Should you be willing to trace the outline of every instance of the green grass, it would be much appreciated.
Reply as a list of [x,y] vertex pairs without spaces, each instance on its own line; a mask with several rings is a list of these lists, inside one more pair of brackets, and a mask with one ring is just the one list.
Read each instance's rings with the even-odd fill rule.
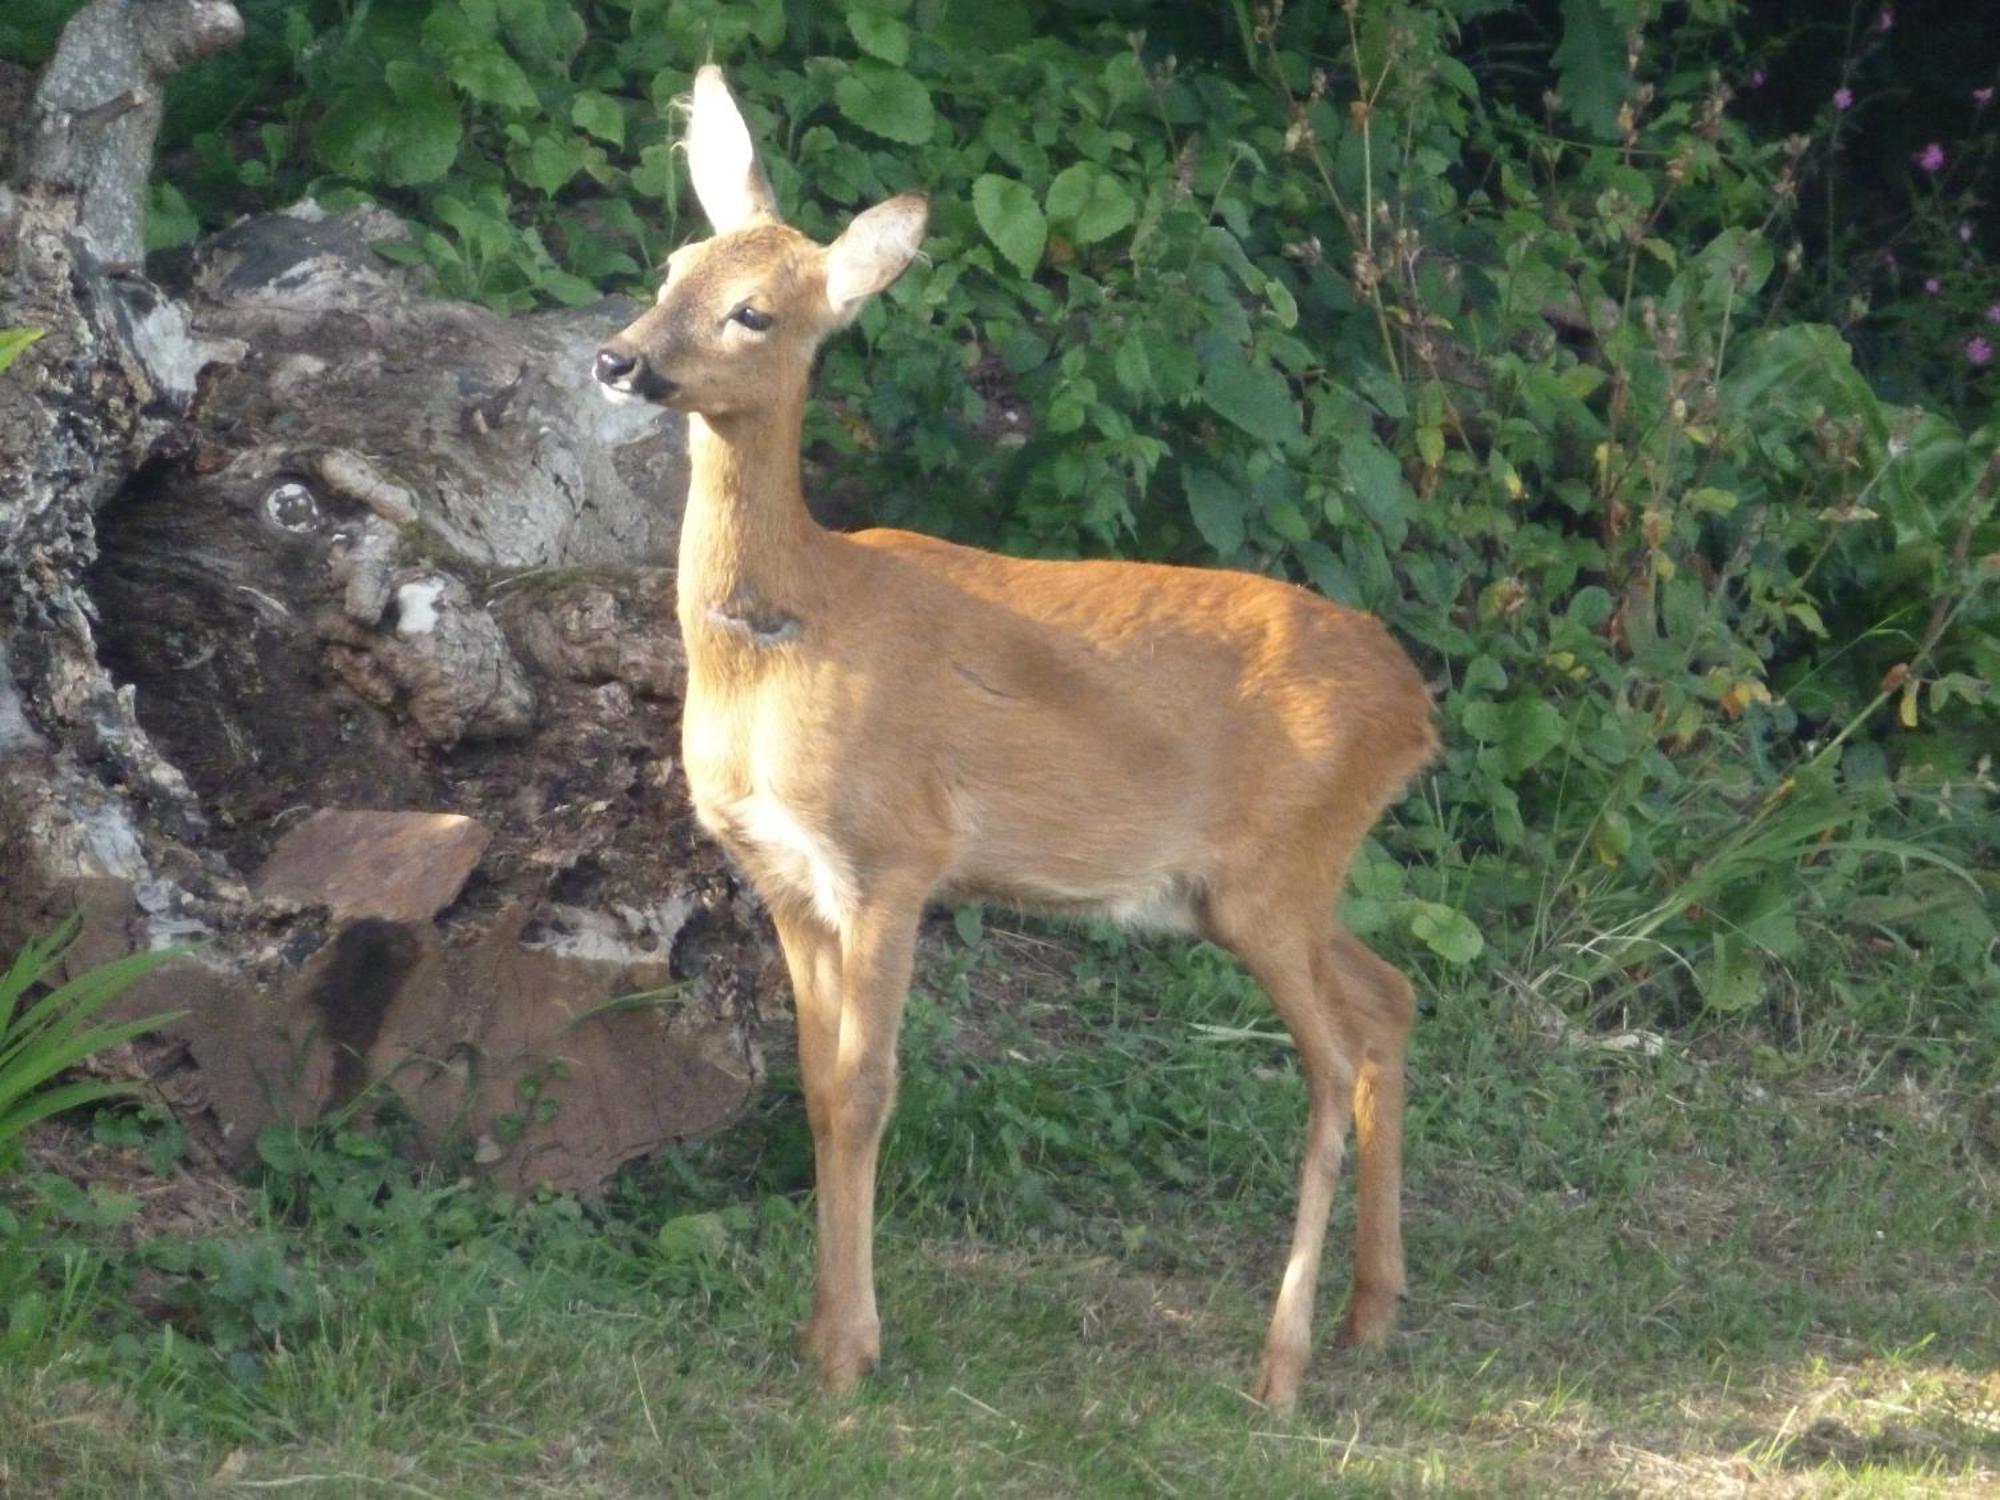
[[[821,1398],[789,1347],[810,1292],[804,1127],[783,1076],[743,1128],[630,1173],[598,1211],[561,1200],[507,1206],[472,1184],[412,1183],[372,1145],[351,1137],[273,1155],[286,1168],[187,1227],[159,1223],[155,1203],[179,1190],[124,1147],[94,1147],[94,1162],[127,1161],[129,1202],[44,1187],[14,1197],[45,1221],[0,1264],[13,1330],[0,1340],[0,1495],[820,1496],[1409,1494],[1973,1494],[2000,1485],[2000,1153],[1991,1077],[1819,1024],[1777,1046],[1744,1025],[1672,1041],[1657,1056],[1550,1036],[1507,990],[1449,989],[1426,1008],[1412,1065],[1408,1208],[1412,1294],[1402,1329],[1378,1357],[1320,1351],[1298,1416],[1280,1423],[1244,1398],[1283,1253],[1303,1100],[1255,992],[1213,954],[1066,944],[990,931],[977,949],[933,956],[910,1026],[905,1087],[886,1166],[879,1250],[885,1367],[855,1400]],[[1343,1212],[1330,1245],[1322,1328],[1338,1314],[1350,1221]]]

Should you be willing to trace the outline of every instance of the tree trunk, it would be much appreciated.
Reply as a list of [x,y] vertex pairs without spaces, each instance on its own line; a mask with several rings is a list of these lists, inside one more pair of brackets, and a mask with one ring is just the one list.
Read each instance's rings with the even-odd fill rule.
[[0,77],[0,326],[43,331],[0,383],[0,951],[79,905],[89,917],[75,963],[172,942],[191,951],[143,984],[131,1006],[187,1012],[139,1057],[200,1142],[240,1162],[263,1126],[355,1103],[397,1103],[428,1149],[465,1148],[509,1184],[591,1189],[622,1161],[730,1119],[760,1071],[750,1027],[756,986],[776,969],[751,898],[694,830],[673,756],[682,674],[669,571],[686,479],[681,425],[597,400],[586,377],[591,351],[632,313],[617,304],[506,320],[469,305],[426,300],[368,246],[403,229],[376,209],[329,217],[309,206],[241,224],[201,245],[182,284],[156,286],[139,262],[143,189],[167,77],[241,34],[235,10],[217,0],[91,0],[32,89]]

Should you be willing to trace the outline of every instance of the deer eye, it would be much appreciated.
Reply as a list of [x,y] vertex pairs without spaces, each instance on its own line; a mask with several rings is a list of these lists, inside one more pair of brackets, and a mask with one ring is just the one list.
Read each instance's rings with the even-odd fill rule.
[[730,320],[740,324],[752,332],[766,332],[772,325],[772,318],[747,303],[736,308],[730,315]]

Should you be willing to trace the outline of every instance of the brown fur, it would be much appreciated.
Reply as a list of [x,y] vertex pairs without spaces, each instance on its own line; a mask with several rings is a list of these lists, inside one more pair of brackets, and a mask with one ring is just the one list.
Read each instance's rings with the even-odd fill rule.
[[[906,263],[922,205],[893,199],[827,249],[776,223],[753,190],[747,216],[676,254],[658,304],[606,347],[674,387],[666,403],[689,413],[692,478],[679,567],[679,610],[690,663],[683,760],[699,817],[740,859],[772,911],[796,991],[801,1067],[818,1165],[818,1284],[804,1341],[829,1389],[849,1388],[879,1356],[871,1255],[876,1151],[895,1087],[895,1048],[919,918],[929,900],[979,897],[1189,931],[1230,949],[1268,992],[1298,1046],[1311,1104],[1297,1224],[1255,1394],[1276,1407],[1295,1401],[1305,1366],[1322,1239],[1350,1119],[1357,1124],[1359,1199],[1355,1272],[1344,1337],[1372,1344],[1386,1333],[1405,1282],[1399,1218],[1403,1055],[1414,1005],[1407,980],[1338,925],[1333,914],[1355,847],[1435,747],[1428,694],[1410,661],[1376,620],[1264,576],[1125,563],[1022,561],[893,530],[832,535],[810,520],[799,487],[798,441],[813,351],[853,310],[828,305],[828,277],[874,292]],[[695,134],[728,97],[707,75],[697,88]],[[760,334],[730,321],[746,300],[774,321]]]

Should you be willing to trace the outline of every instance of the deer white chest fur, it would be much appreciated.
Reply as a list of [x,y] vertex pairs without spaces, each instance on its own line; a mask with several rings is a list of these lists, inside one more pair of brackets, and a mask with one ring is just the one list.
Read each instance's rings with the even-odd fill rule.
[[719,807],[712,820],[704,818],[704,826],[738,851],[740,859],[757,873],[759,887],[805,902],[824,925],[837,932],[844,927],[855,903],[855,881],[843,858],[828,843],[809,831],[783,800],[762,789]]
[[595,374],[607,391],[688,413],[691,480],[676,583],[691,680],[683,711],[683,762],[699,818],[738,858],[768,905],[793,985],[805,1106],[814,1141],[819,1239],[814,1305],[802,1342],[829,1390],[847,1390],[876,1363],[881,1345],[872,1262],[876,1155],[895,1090],[897,1038],[925,903],[960,894],[1084,909],[1138,925],[1186,929],[1231,950],[1267,992],[1296,1044],[1310,1107],[1296,1221],[1253,1395],[1279,1409],[1295,1402],[1305,1370],[1323,1236],[1350,1123],[1359,1144],[1354,1276],[1342,1337],[1371,1345],[1386,1337],[1405,1281],[1400,1219],[1403,1058],[1415,1001],[1407,980],[1338,925],[1334,912],[1354,849],[1436,747],[1428,695],[1412,663],[1376,621],[1269,577],[1138,564],[1022,561],[886,530],[834,537],[814,524],[800,493],[798,440],[814,352],[916,257],[928,207],[912,194],[869,208],[827,247],[783,225],[735,101],[713,67],[697,74],[686,146],[692,184],[716,235],[674,252],[656,305],[602,348]]
[[683,761],[697,818],[753,875],[766,900],[793,900],[805,906],[831,930],[841,931],[856,902],[855,877],[845,857],[825,838],[813,832],[788,797],[782,769],[768,751],[759,754],[757,714],[712,713],[699,709],[683,715]]

